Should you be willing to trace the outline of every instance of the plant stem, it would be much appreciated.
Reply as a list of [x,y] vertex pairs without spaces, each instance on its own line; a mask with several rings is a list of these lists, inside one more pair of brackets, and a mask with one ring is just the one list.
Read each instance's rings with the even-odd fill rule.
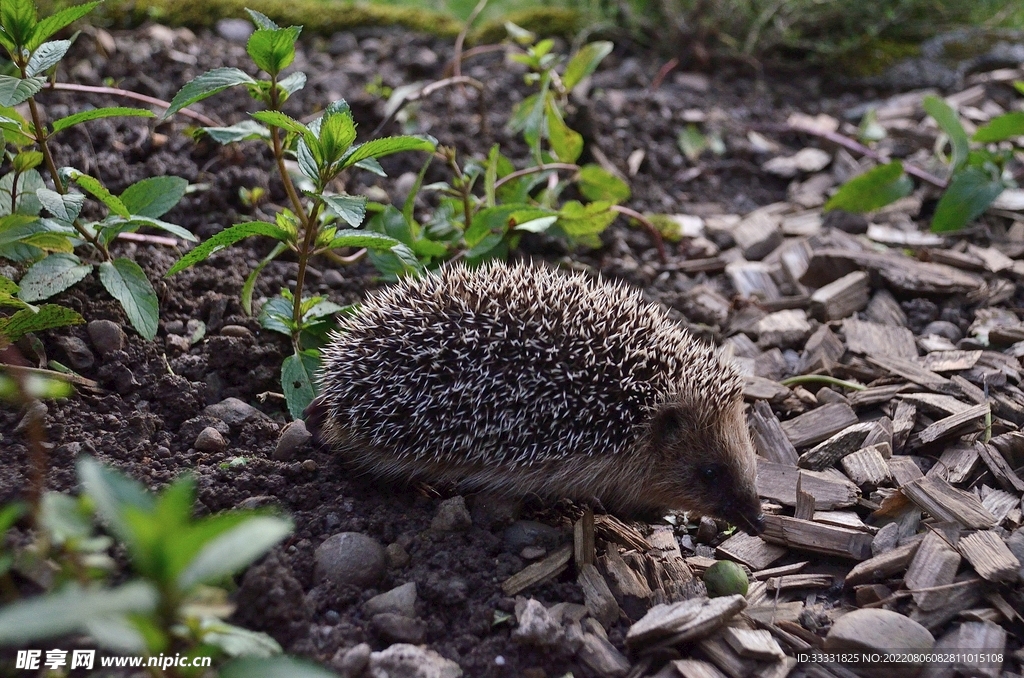
[[835,385],[857,391],[861,391],[866,390],[866,386],[857,383],[839,379],[825,375],[810,375],[801,375],[788,378],[778,382],[786,387],[798,384],[809,383],[823,383]]
[[296,328],[293,332],[293,344],[297,353],[300,349],[299,344],[299,336],[301,331],[302,309],[302,291],[309,258],[312,256],[313,248],[316,241],[317,230],[317,221],[321,205],[318,201],[314,206],[308,217],[302,249],[298,252],[298,268],[293,306],[293,321]]
[[497,180],[494,187],[496,189],[508,182],[528,175],[550,170],[560,170],[577,171],[580,169],[579,165],[567,163],[550,163],[546,164],[540,164],[513,172]]
[[613,205],[608,209],[634,219],[644,226],[654,241],[662,264],[667,264],[667,256],[662,235],[655,225],[645,216],[637,211],[627,207],[619,205]]
[[[44,87],[49,89],[67,91],[104,94],[132,99],[166,109],[170,107],[169,102],[133,91],[111,87],[91,86],[72,83],[54,83],[48,82]],[[190,118],[208,127],[219,127],[220,123],[200,113],[185,108],[177,112],[181,115]]]
[[469,229],[472,219],[471,188],[456,160],[455,150],[451,149],[447,154],[448,163],[455,174],[458,181],[458,189],[463,204],[465,229]]

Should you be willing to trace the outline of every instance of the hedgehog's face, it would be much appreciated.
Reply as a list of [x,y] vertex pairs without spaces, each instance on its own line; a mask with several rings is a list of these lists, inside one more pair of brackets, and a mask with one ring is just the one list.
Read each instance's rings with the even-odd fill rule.
[[754,536],[764,530],[764,520],[756,487],[756,469],[755,454],[748,435],[741,397],[727,405],[725,412],[703,419],[697,419],[695,413],[706,408],[690,408],[679,402],[664,403],[656,413],[652,422],[651,443],[660,467],[651,489],[667,499],[671,508],[724,518]]

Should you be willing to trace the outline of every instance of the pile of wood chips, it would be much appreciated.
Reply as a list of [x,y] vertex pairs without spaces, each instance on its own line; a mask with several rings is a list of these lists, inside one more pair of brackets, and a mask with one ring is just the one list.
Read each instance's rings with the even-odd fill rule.
[[[821,213],[829,191],[868,165],[840,146],[780,155],[763,164],[765,171],[793,177],[789,202],[768,205],[744,216],[717,214],[706,204],[687,217],[691,247],[708,255],[667,265],[661,274],[695,276],[678,305],[691,319],[716,329],[745,376],[749,426],[758,456],[758,484],[768,517],[764,538],[723,534],[706,518],[694,541],[666,526],[631,526],[608,516],[583,517],[575,525],[576,543],[546,557],[504,583],[505,594],[514,595],[565,570],[573,558],[586,605],[561,603],[550,608],[520,597],[516,637],[526,644],[567,643],[597,675],[672,678],[831,676],[1020,676],[1024,668],[1024,387],[1021,383],[1024,332],[1017,286],[1024,280],[1024,190],[1007,190],[969,237],[939,237],[918,220],[921,205],[938,192],[929,186],[863,220]],[[935,173],[942,170],[932,157],[939,131],[921,108],[924,90],[877,103],[877,121],[889,134],[874,150],[882,155],[911,139],[921,150],[905,159]],[[989,96],[1024,78],[1021,68],[973,75],[967,89],[946,98],[970,127],[1007,111]],[[752,574],[747,594],[708,599],[699,575],[717,559],[735,560]],[[850,135],[854,121],[796,116],[792,128]],[[915,336],[907,314],[946,311]],[[609,641],[608,631],[628,618],[624,653]],[[874,662],[835,662],[843,651],[878,652]],[[887,652],[926,653],[899,665]],[[779,145],[752,132],[751,141]],[[812,652],[834,653],[811,662]]]

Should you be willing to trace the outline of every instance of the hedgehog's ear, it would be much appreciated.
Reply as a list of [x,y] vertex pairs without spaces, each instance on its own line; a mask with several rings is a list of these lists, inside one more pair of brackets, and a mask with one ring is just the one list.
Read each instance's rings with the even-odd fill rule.
[[687,430],[693,428],[690,418],[684,408],[674,403],[667,403],[661,405],[654,414],[651,425],[652,440],[660,445],[669,445],[682,440]]

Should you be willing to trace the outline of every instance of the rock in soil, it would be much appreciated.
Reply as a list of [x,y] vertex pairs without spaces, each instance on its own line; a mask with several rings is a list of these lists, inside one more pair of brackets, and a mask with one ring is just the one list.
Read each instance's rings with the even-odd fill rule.
[[370,655],[369,671],[372,678],[460,678],[464,674],[458,664],[441,656],[435,651],[409,644],[397,643],[380,652],[374,652]]
[[431,528],[443,532],[458,532],[468,530],[472,525],[472,519],[462,496],[456,496],[441,502],[434,517],[431,522]]
[[215,427],[205,427],[198,435],[194,443],[195,450],[206,452],[223,452],[227,447],[227,442],[221,433]]
[[87,331],[94,346],[101,356],[105,356],[113,352],[123,350],[126,338],[124,332],[118,324],[108,320],[93,320],[88,323]]
[[417,595],[415,582],[408,582],[397,587],[373,597],[364,603],[362,609],[364,613],[369,616],[382,613],[393,613],[411,617],[416,617],[415,606]]
[[318,580],[328,579],[334,583],[336,587],[351,585],[362,587],[374,586],[383,576],[386,569],[387,561],[384,549],[376,540],[364,534],[355,532],[346,532],[332,535],[320,545],[314,553],[315,575]]

